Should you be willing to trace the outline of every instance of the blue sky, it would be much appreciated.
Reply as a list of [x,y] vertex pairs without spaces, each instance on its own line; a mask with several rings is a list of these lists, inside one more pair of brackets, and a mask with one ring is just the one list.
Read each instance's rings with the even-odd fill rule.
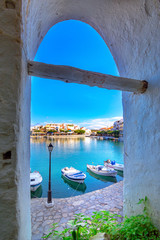
[[[69,84],[54,80],[45,79],[34,77],[32,77],[31,109],[31,125],[60,122],[58,123],[73,123],[90,128],[99,128],[111,125],[115,120],[122,118],[122,107],[121,92],[76,84]],[[111,54],[107,46],[99,34],[90,26],[82,22],[73,20],[68,20],[57,24],[51,28],[44,38],[36,54],[35,61],[59,65],[67,65],[87,70],[109,74],[118,76],[118,70]]]

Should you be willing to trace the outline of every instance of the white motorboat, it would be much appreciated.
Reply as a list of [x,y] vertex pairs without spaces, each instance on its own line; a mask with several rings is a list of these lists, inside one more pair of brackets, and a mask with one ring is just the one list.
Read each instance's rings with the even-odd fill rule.
[[87,163],[87,169],[88,169],[92,172],[98,175],[105,176],[115,177],[117,175],[117,171],[115,171],[115,170],[105,166],[101,165],[93,166],[95,165],[88,165]]
[[117,171],[122,171],[123,173],[124,165],[125,164],[121,164],[114,162],[116,161],[110,161],[109,159],[106,161],[104,161],[104,166],[111,168]]
[[86,177],[86,173],[85,175],[83,172],[76,169],[72,167],[68,168],[69,167],[66,167],[62,169],[61,170],[62,175],[66,178],[66,179],[74,182],[83,183]]
[[37,171],[33,171],[35,172],[30,172],[30,190],[32,191],[36,191],[39,186],[41,185],[42,181],[43,180],[41,174]]

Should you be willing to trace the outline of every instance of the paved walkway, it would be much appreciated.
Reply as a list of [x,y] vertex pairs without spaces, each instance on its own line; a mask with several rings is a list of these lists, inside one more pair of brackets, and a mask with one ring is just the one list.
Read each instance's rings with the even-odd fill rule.
[[122,181],[108,187],[92,192],[83,195],[67,198],[53,199],[55,205],[51,208],[46,208],[45,204],[46,202],[46,198],[34,199],[31,200],[31,206],[32,228],[32,240],[40,240],[43,235],[47,233],[49,228],[51,227],[52,223],[56,222],[60,225],[58,230],[61,230],[66,227],[66,223],[73,218],[74,214],[80,213],[84,213],[86,215],[92,215],[92,212],[96,211],[105,210],[122,215],[123,203],[123,183]]

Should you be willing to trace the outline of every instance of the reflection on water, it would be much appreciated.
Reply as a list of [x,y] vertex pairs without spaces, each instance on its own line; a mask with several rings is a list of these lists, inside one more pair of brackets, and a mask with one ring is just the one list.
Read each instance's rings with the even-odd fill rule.
[[41,198],[42,196],[42,186],[41,185],[35,190],[37,191],[33,191],[29,192],[31,193],[31,198]]
[[[47,197],[48,188],[49,168],[49,157],[48,146],[51,142],[54,147],[52,152],[51,163],[51,182],[52,194],[53,198],[60,198],[74,196],[93,191],[103,188],[110,185],[114,183],[114,182],[107,179],[100,179],[92,175],[87,172],[87,164],[93,165],[103,164],[104,160],[109,159],[114,160],[118,163],[123,163],[123,143],[115,142],[104,140],[102,141],[95,138],[83,137],[85,138],[68,138],[52,138],[48,139],[44,138],[32,138],[31,141],[31,167],[30,165],[32,171],[39,171],[42,176],[43,180],[41,184],[43,188],[42,197]],[[80,186],[81,188],[76,189],[76,187],[72,182],[71,184],[67,182],[62,179],[61,174],[61,169],[65,167],[71,167],[71,166],[86,173],[86,178],[83,186]],[[121,181],[124,178],[118,174],[116,177],[117,182]]]
[[71,181],[68,179],[66,179],[62,174],[61,177],[64,181],[64,183],[65,183],[73,189],[77,190],[75,191],[79,191],[83,193],[84,193],[86,189],[87,188],[85,183],[78,183]]
[[117,178],[116,177],[112,177],[106,176],[98,175],[92,172],[88,169],[87,170],[87,171],[90,175],[98,180],[105,182],[111,182],[116,183],[117,182]]
[[123,171],[117,171],[117,174],[122,177],[123,177]]

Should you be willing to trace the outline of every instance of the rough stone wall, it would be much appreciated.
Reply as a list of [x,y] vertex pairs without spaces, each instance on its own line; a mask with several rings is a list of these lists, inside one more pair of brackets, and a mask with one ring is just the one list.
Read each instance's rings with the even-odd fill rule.
[[26,66],[26,58],[22,50],[21,27],[21,1],[3,0],[0,3],[0,239],[3,240],[30,239],[31,234],[30,225],[30,203],[29,180],[29,140],[30,108],[30,88],[26,80],[25,72]]

